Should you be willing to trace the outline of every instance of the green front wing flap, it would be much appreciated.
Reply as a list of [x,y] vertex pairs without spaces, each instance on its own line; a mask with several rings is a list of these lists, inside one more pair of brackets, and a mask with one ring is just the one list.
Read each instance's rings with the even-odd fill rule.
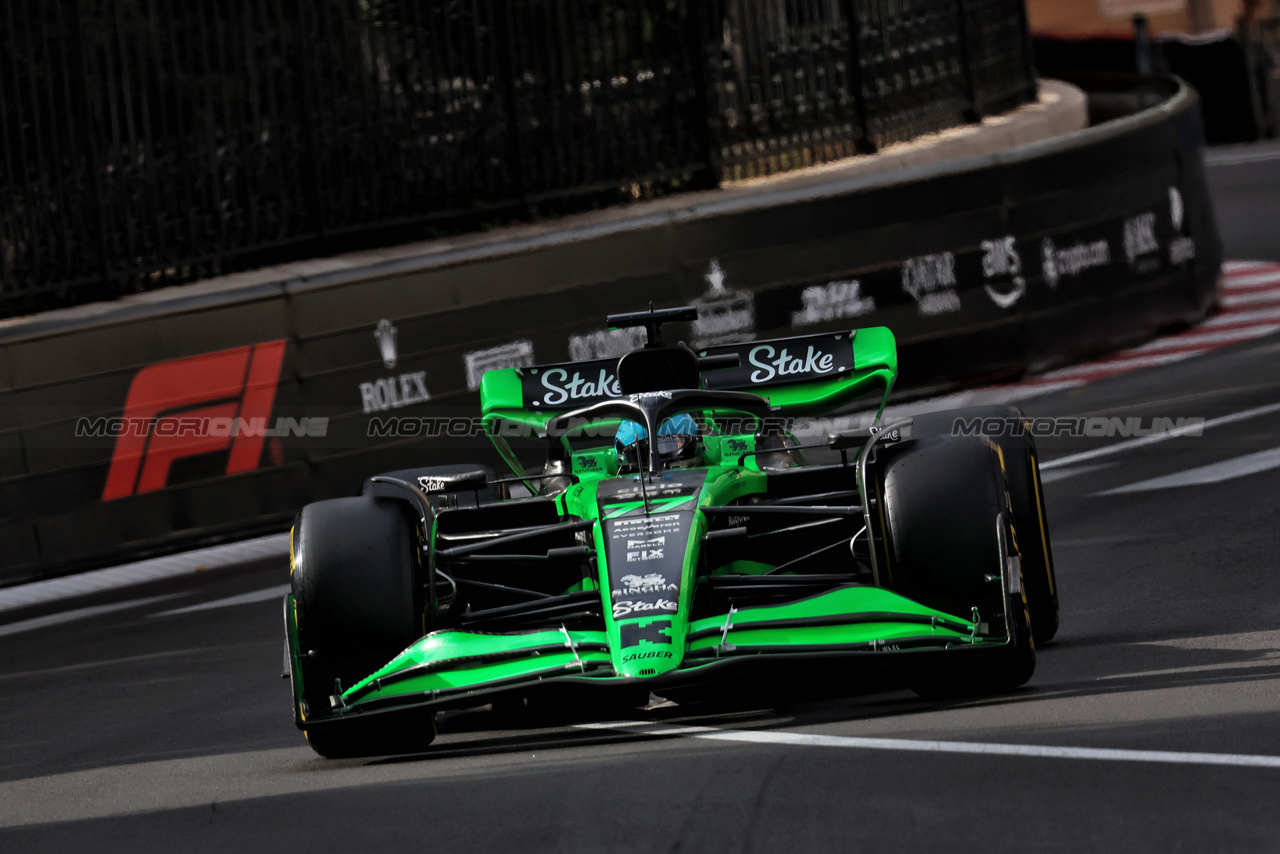
[[[727,660],[751,657],[764,661],[771,653],[890,653],[907,650],[1004,645],[1007,637],[982,635],[978,624],[938,611],[881,588],[849,585],[793,603],[745,608],[691,623],[686,648],[678,654],[683,662],[666,676],[712,667]],[[643,641],[640,647],[611,649],[605,632],[558,629],[506,634],[486,634],[457,630],[440,630],[425,636],[376,672],[343,692],[334,711],[338,716],[368,708],[402,704],[457,705],[460,698],[489,689],[530,685],[562,677],[584,677],[608,683],[647,682],[613,675],[622,655],[671,646]]]

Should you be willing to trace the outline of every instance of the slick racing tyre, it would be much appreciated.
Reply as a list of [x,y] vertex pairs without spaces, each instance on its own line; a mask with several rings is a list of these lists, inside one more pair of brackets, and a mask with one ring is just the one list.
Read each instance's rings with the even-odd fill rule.
[[365,495],[307,504],[295,522],[292,543],[291,576],[298,632],[297,671],[293,674],[300,699],[299,717],[312,747],[323,756],[336,757],[411,751],[430,743],[434,735],[434,718],[430,713],[395,713],[307,728],[306,719],[328,715],[333,697],[380,668],[426,633],[421,587],[417,577],[417,538],[401,501]]
[[1005,406],[985,406],[944,411],[915,417],[910,435],[915,439],[933,435],[952,436],[958,421],[962,432],[972,430],[976,422],[982,422],[981,432],[998,445],[1002,454],[1012,512],[1011,523],[1016,550],[1021,556],[1021,564],[1033,635],[1037,645],[1043,646],[1054,637],[1059,627],[1059,599],[1048,524],[1039,472],[1038,458],[1034,441],[1029,431],[1025,415],[1018,408]]
[[960,648],[912,655],[907,670],[908,685],[924,697],[974,695],[1009,691],[1025,683],[1033,674],[1036,658],[1025,599],[1020,593],[1005,597],[1001,576],[1011,564],[1006,480],[993,445],[980,438],[935,436],[909,441],[893,451],[885,465],[883,491],[892,560],[886,581],[892,589],[931,607],[971,620],[974,607],[980,620],[998,633],[1002,626],[1012,631],[1013,643],[987,649]]

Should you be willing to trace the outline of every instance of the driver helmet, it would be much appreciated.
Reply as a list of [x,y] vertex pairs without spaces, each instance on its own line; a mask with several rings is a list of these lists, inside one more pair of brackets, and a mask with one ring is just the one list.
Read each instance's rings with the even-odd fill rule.
[[[686,412],[664,420],[658,428],[657,451],[661,460],[668,465],[691,464],[696,458],[698,443],[698,426],[694,418]],[[640,468],[646,467],[649,448],[647,429],[636,421],[623,421],[615,436],[615,450],[618,455],[620,466]]]

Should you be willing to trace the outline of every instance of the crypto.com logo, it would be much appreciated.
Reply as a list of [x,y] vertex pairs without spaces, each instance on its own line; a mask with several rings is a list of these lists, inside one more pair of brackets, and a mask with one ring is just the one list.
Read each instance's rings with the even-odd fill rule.
[[198,434],[194,431],[163,431],[156,427],[175,416],[199,419],[268,419],[274,402],[286,341],[280,340],[225,350],[151,365],[136,373],[127,395],[122,418],[128,423],[145,423],[153,426],[141,431],[128,431],[118,436],[102,496],[104,501],[164,488],[172,463],[178,459],[230,449],[226,470],[228,475],[258,468],[265,438],[262,431],[247,431],[234,436],[230,430],[223,435]]

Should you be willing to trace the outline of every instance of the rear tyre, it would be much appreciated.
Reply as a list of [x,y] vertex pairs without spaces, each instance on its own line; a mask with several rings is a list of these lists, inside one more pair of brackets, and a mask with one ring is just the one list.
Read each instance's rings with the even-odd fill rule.
[[1030,614],[1031,628],[1036,644],[1042,646],[1052,640],[1059,628],[1059,601],[1047,516],[1045,509],[1036,448],[1025,416],[1017,407],[985,406],[931,413],[914,418],[911,435],[916,438],[932,435],[951,436],[957,419],[972,425],[975,419],[982,421],[984,434],[999,446],[1003,459],[1012,513],[1011,524],[1016,545],[1014,549],[1020,554],[1025,593]]
[[298,632],[298,665],[293,677],[300,702],[299,716],[312,748],[330,758],[412,751],[427,746],[435,735],[434,714],[406,711],[308,728],[305,721],[329,713],[331,698],[382,667],[426,632],[421,586],[417,579],[417,538],[401,501],[365,495],[308,504],[297,517],[293,533],[292,582]]
[[1000,580],[1009,565],[1011,538],[1008,522],[1006,481],[993,445],[982,439],[936,436],[911,442],[893,451],[884,471],[884,498],[892,557],[885,582],[894,590],[932,607],[970,620],[976,607],[979,619],[998,632],[1008,619],[1014,643],[989,650],[959,648],[913,657],[907,669],[908,685],[919,695],[929,697],[972,695],[1009,691],[1027,682],[1035,669],[1035,651],[1025,599],[1017,593],[1005,598]]

